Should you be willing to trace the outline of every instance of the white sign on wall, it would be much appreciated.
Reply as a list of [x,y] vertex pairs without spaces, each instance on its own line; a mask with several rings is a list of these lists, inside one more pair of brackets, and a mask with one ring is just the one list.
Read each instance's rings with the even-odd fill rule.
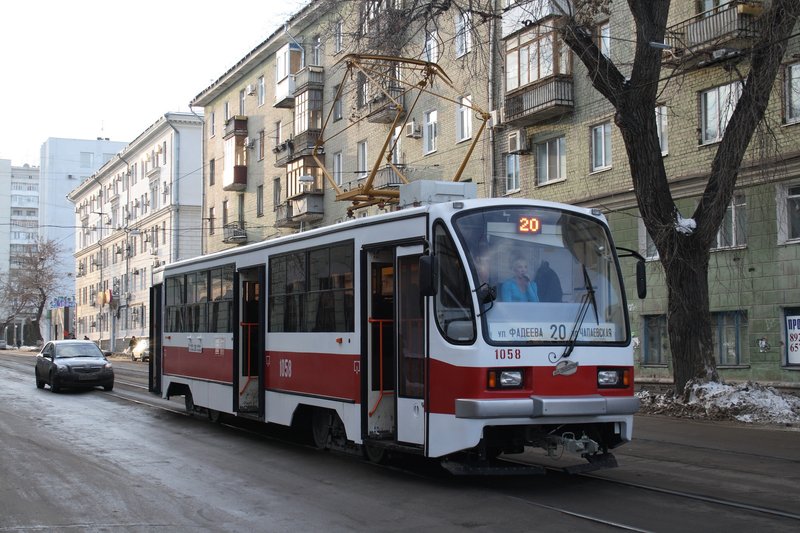
[[795,312],[787,311],[786,318],[787,350],[787,364],[796,364],[800,365],[800,313],[796,312],[796,310],[791,310]]

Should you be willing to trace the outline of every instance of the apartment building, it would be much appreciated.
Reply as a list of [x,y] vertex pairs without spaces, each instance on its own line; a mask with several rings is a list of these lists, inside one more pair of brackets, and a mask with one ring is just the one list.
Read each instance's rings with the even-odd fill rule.
[[[613,108],[591,85],[583,65],[562,45],[554,31],[561,13],[556,1],[512,2],[503,14],[501,37],[505,71],[501,93],[503,125],[496,131],[498,159],[503,167],[503,194],[555,200],[599,208],[607,213],[618,245],[639,250],[648,260],[649,297],[641,301],[629,290],[632,326],[637,338],[637,380],[658,382],[671,380],[671,354],[666,324],[667,298],[663,272],[654,247],[641,221],[633,194],[625,146],[613,121]],[[797,344],[800,307],[800,108],[800,39],[794,33],[777,80],[763,126],[754,136],[739,174],[737,188],[711,256],[709,279],[716,361],[725,380],[756,380],[800,387],[800,349]],[[690,216],[706,183],[711,162],[741,88],[741,77],[748,69],[746,53],[755,36],[766,30],[758,23],[765,4],[757,1],[681,0],[672,3],[663,59],[662,80],[656,114],[663,158],[674,196],[683,214]],[[595,37],[602,51],[625,71],[633,60],[633,20],[624,3],[613,3],[609,15],[597,20]],[[631,264],[628,279],[634,279]]]
[[202,117],[192,113],[169,112],[161,117],[96,172],[69,193],[68,199],[74,205],[76,289],[76,337],[93,339],[105,350],[122,351],[131,336],[147,337],[149,333],[148,319],[149,293],[154,269],[166,263],[194,257],[200,253],[202,174]]
[[[435,17],[435,24],[416,23],[412,9],[425,9],[417,3],[384,0],[351,2],[312,1],[193,100],[191,105],[203,108],[205,114],[203,236],[205,253],[395,208],[399,183],[417,180],[453,180],[470,149],[473,155],[456,179],[475,182],[481,195],[491,195],[492,169],[491,131],[484,127],[490,107],[491,86],[489,45],[490,23],[452,6]],[[385,55],[438,63],[438,69],[426,72],[419,63],[387,60]],[[369,182],[372,186],[367,195],[359,194]],[[368,59],[365,54],[382,57]]]

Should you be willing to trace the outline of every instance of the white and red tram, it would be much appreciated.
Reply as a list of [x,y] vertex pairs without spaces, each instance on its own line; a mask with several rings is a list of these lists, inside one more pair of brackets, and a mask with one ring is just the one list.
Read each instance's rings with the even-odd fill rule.
[[[186,260],[163,267],[152,290],[151,323],[153,355],[151,389],[165,397],[185,395],[187,409],[247,417],[274,424],[306,426],[318,447],[361,447],[370,459],[380,460],[385,450],[401,450],[461,465],[538,446],[550,453],[576,452],[597,465],[607,464],[608,450],[630,440],[638,399],[634,396],[632,340],[618,259],[605,218],[597,211],[542,201],[507,199],[473,199],[443,202],[355,220]],[[513,269],[528,266],[535,289],[509,291]]]

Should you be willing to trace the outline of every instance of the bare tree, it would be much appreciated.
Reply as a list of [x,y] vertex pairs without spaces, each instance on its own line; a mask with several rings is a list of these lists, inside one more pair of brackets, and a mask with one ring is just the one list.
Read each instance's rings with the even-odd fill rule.
[[27,316],[27,311],[31,309],[33,302],[30,293],[25,290],[16,282],[7,275],[0,273],[0,331],[5,331],[7,327],[17,322],[20,317]]
[[573,2],[575,8],[561,28],[561,36],[587,69],[593,85],[614,107],[616,124],[624,139],[637,203],[644,223],[657,248],[665,272],[668,295],[668,332],[673,354],[673,372],[676,390],[682,391],[690,380],[718,380],[713,348],[708,285],[710,250],[732,198],[741,164],[756,129],[763,119],[788,41],[800,15],[800,3],[796,0],[773,0],[761,17],[761,31],[749,51],[749,72],[743,75],[742,92],[715,154],[703,193],[691,218],[682,219],[672,195],[660,150],[654,111],[661,78],[662,51],[649,43],[664,43],[670,0],[628,0],[628,6],[635,22],[635,55],[628,77],[609,58],[602,54],[593,36],[591,25],[595,14],[608,8],[609,0],[579,0]]
[[[39,324],[48,301],[63,282],[58,276],[57,268],[59,264],[60,245],[56,241],[39,238],[34,245],[30,246],[24,254],[17,256],[14,270],[10,272],[8,280],[4,287],[0,287],[2,291],[0,298],[12,302],[13,316],[9,315],[7,324],[13,322],[19,316],[32,316],[32,320]],[[35,328],[36,340],[41,340],[39,329]]]

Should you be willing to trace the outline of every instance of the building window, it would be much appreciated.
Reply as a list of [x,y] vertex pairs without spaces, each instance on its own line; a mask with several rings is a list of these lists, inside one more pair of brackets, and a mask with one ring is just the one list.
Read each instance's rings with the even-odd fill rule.
[[461,57],[470,52],[472,46],[471,27],[471,13],[462,11],[456,15],[455,26],[455,49],[456,57]]
[[215,233],[215,208],[210,206],[209,211],[209,215],[208,219],[209,223],[209,234],[212,235]]
[[245,115],[245,105],[246,93],[246,89],[241,89],[239,93],[239,114],[241,115]]
[[273,181],[273,209],[276,210],[281,203],[281,183],[280,178],[275,178]]
[[642,345],[643,351],[642,364],[647,365],[666,365],[668,361],[667,358],[669,347],[666,315],[655,315],[653,316],[643,316],[644,337],[642,340]]
[[717,87],[701,93],[701,144],[705,144],[719,142],[722,138],[726,127],[732,115],[741,93],[741,83],[737,82]]
[[608,21],[602,23],[597,26],[597,44],[602,54],[610,59],[611,34],[610,36],[610,25]]
[[224,111],[223,115],[223,119],[226,124],[227,122],[230,117],[230,108],[229,103],[227,100],[224,104],[223,111]]
[[591,171],[599,171],[611,168],[611,122],[605,122],[605,123],[594,126],[591,131],[592,158],[591,165]]
[[322,42],[321,37],[317,35],[312,38],[312,48],[310,56],[310,65],[318,66],[322,64]]
[[741,364],[742,359],[741,355],[742,351],[741,341],[743,332],[746,334],[748,323],[746,312],[742,311],[729,311],[727,312],[721,312],[711,313],[712,331],[712,338],[714,346],[714,353],[717,360],[717,364],[722,366],[731,365],[737,365]]
[[261,106],[265,104],[266,87],[265,84],[265,78],[263,75],[258,78],[257,87],[257,98],[258,106]]
[[245,216],[245,197],[243,193],[238,196],[238,221],[241,227],[243,227]]
[[335,88],[335,99],[333,105],[333,120],[336,121],[343,119],[342,101],[340,91],[340,87],[338,84]]
[[342,170],[343,157],[342,152],[338,152],[333,155],[333,177],[335,182],[337,186],[341,186],[343,182]]
[[668,151],[667,122],[667,107],[662,105],[656,107],[656,123],[659,142],[662,155],[667,155]]
[[569,74],[571,70],[569,49],[558,37],[555,31],[551,28],[543,26],[537,26],[525,31],[518,36],[508,39],[505,44],[506,48],[506,91],[511,91],[544,78],[558,74]]
[[209,121],[210,127],[210,137],[214,137],[215,135],[215,113],[213,110],[210,115]]
[[263,185],[258,185],[256,192],[256,213],[258,217],[264,216],[264,189]]
[[336,23],[334,31],[334,49],[335,53],[340,53],[343,49],[344,25],[344,21],[340,19]]
[[439,55],[438,37],[437,33],[434,29],[434,31],[426,32],[425,45],[424,54],[425,52],[425,57],[428,62],[434,63],[438,62]]
[[744,194],[737,194],[733,199],[727,210],[717,235],[715,249],[725,248],[742,247],[747,245],[746,236],[746,226],[747,222],[746,209],[746,199]]
[[359,72],[356,77],[356,105],[358,108],[362,108],[366,106],[368,101],[369,95],[369,91],[368,80],[365,74],[361,72]]
[[294,128],[295,136],[309,130],[317,130],[321,129],[322,123],[322,90],[308,90],[298,95],[295,99],[295,113]]
[[275,146],[279,146],[282,142],[282,123],[281,121],[277,121],[276,123],[275,121]]
[[562,136],[536,145],[537,181],[537,185],[543,185],[554,181],[566,179],[566,168],[565,137]]
[[394,130],[392,137],[390,146],[392,150],[391,158],[391,162],[396,165],[399,165],[403,163],[403,157],[401,151],[402,138],[402,134],[403,126],[397,126]]
[[471,97],[470,95],[460,98],[459,104],[456,111],[456,135],[457,143],[472,138],[472,108]]
[[368,155],[367,148],[368,148],[366,140],[357,143],[357,166],[356,170],[359,179],[366,177],[367,173],[367,159]]
[[228,200],[223,200],[222,205],[222,223],[223,227],[227,225],[228,223],[229,210],[228,207]]
[[506,192],[508,193],[518,191],[520,188],[520,158],[519,154],[506,154]]
[[209,160],[209,186],[214,186],[215,182],[215,158],[214,160],[213,158]]
[[784,243],[788,241],[793,241],[800,240],[800,184],[780,185],[778,191],[778,202],[779,242]]
[[265,156],[266,148],[266,133],[263,129],[258,132],[258,159],[263,160]]
[[436,151],[437,147],[436,145],[437,137],[437,111],[435,110],[424,113],[424,119],[423,142],[425,154],[429,154]]
[[786,85],[786,95],[785,99],[786,105],[786,123],[793,123],[800,122],[800,63],[795,63],[787,66],[785,71]]
[[94,153],[90,152],[80,152],[80,168],[93,168],[94,164]]

